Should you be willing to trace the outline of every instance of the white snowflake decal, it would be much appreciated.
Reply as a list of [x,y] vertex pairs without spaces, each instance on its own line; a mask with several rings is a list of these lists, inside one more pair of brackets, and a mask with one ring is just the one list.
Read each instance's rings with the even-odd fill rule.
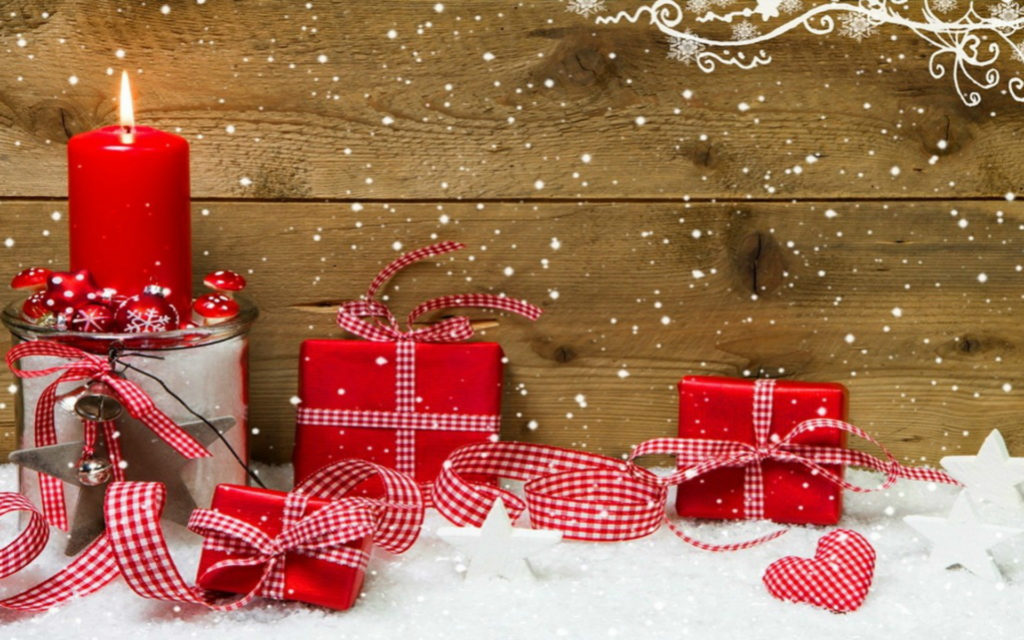
[[755,25],[748,21],[742,21],[732,26],[732,36],[734,40],[741,41],[748,40],[756,37],[760,34],[759,30]]
[[946,13],[957,8],[958,4],[958,0],[932,0],[931,7],[940,12]]
[[[802,0],[782,0],[778,6],[780,12],[787,14],[797,13],[803,9],[803,4]],[[951,0],[954,2],[957,0]]]
[[169,327],[171,319],[167,314],[161,314],[156,308],[146,308],[142,312],[132,309],[126,310],[127,321],[124,327],[124,331],[128,333],[135,333],[158,332],[166,331]]
[[856,40],[859,42],[874,35],[876,26],[867,15],[856,13],[847,14],[840,17],[841,26],[839,30],[840,34]]
[[687,0],[686,5],[686,9],[691,13],[697,15],[702,15],[708,12],[713,5],[711,0]]
[[1012,22],[1017,20],[1024,16],[1024,11],[1018,3],[1011,0],[1002,0],[990,8],[990,15],[994,18],[1008,22]]
[[734,0],[711,0],[712,4],[717,7],[723,8],[729,5]]
[[606,10],[605,4],[605,0],[568,0],[566,11],[578,14],[585,17],[602,12]]
[[705,45],[695,40],[695,37],[689,29],[680,37],[670,37],[668,54],[668,58],[682,62],[688,65],[692,62],[696,60],[697,56],[706,49]]

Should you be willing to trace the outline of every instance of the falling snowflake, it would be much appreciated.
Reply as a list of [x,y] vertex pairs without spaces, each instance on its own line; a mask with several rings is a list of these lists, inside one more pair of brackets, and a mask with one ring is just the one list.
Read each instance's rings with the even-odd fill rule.
[[567,3],[567,11],[578,14],[585,17],[602,12],[606,10],[605,4],[605,0],[569,0]]
[[958,5],[958,0],[932,0],[931,5],[932,8],[940,12],[945,13],[956,9]]
[[702,15],[708,12],[713,5],[712,0],[687,0],[686,5],[687,12],[697,15]]
[[839,31],[842,35],[855,39],[859,42],[874,35],[876,26],[867,15],[855,13],[850,13],[839,17],[842,24]]
[[[802,0],[781,0],[778,6],[779,11],[786,14],[796,13],[803,9],[803,4]],[[951,0],[954,2],[957,0]],[[948,1],[950,0],[943,0]]]
[[156,309],[152,308],[148,308],[141,311],[130,309],[127,312],[127,322],[124,327],[124,331],[128,333],[136,333],[159,332],[165,331],[170,327],[171,319],[168,315],[162,314]]
[[667,56],[671,59],[682,62],[688,65],[692,62],[706,49],[705,45],[696,40],[694,34],[688,29],[681,37],[670,37],[669,42],[669,50]]
[[748,21],[742,21],[732,26],[732,35],[734,40],[741,41],[749,40],[755,38],[760,34],[759,30],[755,25]]

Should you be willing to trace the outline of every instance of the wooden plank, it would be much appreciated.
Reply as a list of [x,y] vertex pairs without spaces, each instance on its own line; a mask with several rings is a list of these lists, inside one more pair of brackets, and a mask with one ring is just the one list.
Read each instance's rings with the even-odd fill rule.
[[[950,77],[935,81],[927,72],[930,47],[908,32],[887,28],[862,42],[834,34],[823,38],[799,29],[764,47],[775,62],[752,72],[723,67],[710,76],[666,57],[666,39],[648,24],[597,26],[554,0],[508,3],[485,0],[453,0],[438,14],[433,0],[286,4],[271,1],[179,3],[165,16],[156,2],[130,6],[81,0],[53,0],[44,18],[32,3],[11,7],[0,27],[5,66],[0,83],[0,196],[53,196],[65,194],[65,143],[68,135],[114,122],[117,68],[133,70],[141,122],[180,132],[191,141],[196,197],[294,198],[663,198],[996,197],[1022,188],[1022,156],[1014,134],[1024,126],[1024,109],[997,90],[984,93],[982,107],[967,109],[956,95]],[[1015,65],[1005,51],[998,67],[1010,74]]]
[[[443,238],[465,241],[469,248],[436,265],[419,264],[400,276],[389,294],[395,310],[406,310],[426,297],[462,291],[504,292],[540,303],[547,311],[536,325],[508,317],[482,337],[501,341],[508,355],[503,436],[622,455],[633,442],[674,432],[676,405],[673,385],[682,374],[759,375],[842,382],[850,387],[852,420],[878,436],[902,458],[933,463],[944,453],[973,451],[991,428],[1003,429],[1012,451],[1023,456],[1024,353],[1020,347],[1024,234],[1024,204],[930,202],[802,204],[406,203],[392,205],[276,204],[214,202],[195,205],[196,274],[218,267],[246,271],[262,314],[252,334],[252,451],[261,459],[284,461],[290,454],[298,345],[305,338],[341,335],[330,314],[315,310],[324,301],[358,297],[380,266],[402,251]],[[0,274],[31,264],[62,265],[66,245],[62,203],[0,202],[5,234],[14,239],[14,247],[0,250]],[[12,447],[10,398],[0,410],[0,450]]]

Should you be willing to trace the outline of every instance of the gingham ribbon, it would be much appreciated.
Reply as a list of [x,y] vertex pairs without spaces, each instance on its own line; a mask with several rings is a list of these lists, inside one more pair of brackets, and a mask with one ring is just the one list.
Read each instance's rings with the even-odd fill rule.
[[427,429],[496,432],[500,425],[500,415],[442,414],[416,414],[415,371],[415,342],[449,343],[466,340],[474,334],[472,323],[466,316],[453,316],[427,327],[417,328],[413,325],[423,315],[434,310],[454,308],[486,308],[514,313],[535,321],[541,314],[541,309],[527,302],[494,294],[467,294],[443,296],[420,303],[408,314],[404,330],[389,308],[375,299],[380,290],[399,271],[420,260],[465,248],[463,244],[455,242],[442,242],[404,254],[381,270],[371,283],[363,299],[344,303],[339,308],[337,322],[342,328],[365,339],[378,342],[394,342],[396,349],[396,411],[371,411],[301,408],[296,419],[300,426],[316,426],[382,428],[396,430],[396,469],[413,475],[415,466],[415,431]]
[[204,549],[224,552],[233,556],[209,566],[205,573],[209,574],[235,567],[256,566],[264,568],[253,594],[280,600],[285,598],[285,566],[287,554],[294,553],[342,566],[365,571],[370,555],[363,550],[345,545],[373,534],[377,526],[379,506],[368,500],[357,498],[348,498],[332,502],[307,515],[309,496],[291,492],[285,499],[281,533],[273,538],[251,524],[214,510],[195,509],[189,518],[188,528],[205,538]]
[[[899,478],[957,485],[957,481],[942,471],[933,469],[909,467],[900,464],[888,449],[860,428],[838,419],[818,418],[802,421],[783,437],[770,433],[774,380],[763,379],[755,381],[752,414],[755,443],[722,440],[679,438],[657,438],[640,443],[630,455],[631,470],[639,477],[666,486],[684,483],[716,469],[728,467],[744,467],[744,519],[765,519],[765,489],[762,463],[767,460],[800,464],[812,473],[842,488],[861,493],[889,489]],[[819,429],[832,429],[848,433],[871,443],[880,449],[886,459],[879,459],[866,452],[835,447],[794,443],[800,436]],[[878,487],[863,487],[848,482],[823,465],[855,465],[884,473],[887,479]],[[678,469],[668,476],[659,477],[634,464],[636,458],[653,454],[670,455],[677,457]],[[730,545],[709,545],[687,537],[677,530],[677,534],[696,546],[712,551],[723,551],[747,548],[782,535],[786,530],[777,531],[752,541]]]
[[[30,379],[60,374],[44,389],[37,402],[35,412],[34,444],[38,447],[57,444],[54,414],[57,390],[62,383],[88,379],[106,383],[131,416],[146,425],[156,435],[184,457],[191,459],[211,456],[209,452],[197,441],[157,408],[148,394],[135,383],[115,374],[108,359],[70,346],[50,341],[31,341],[17,345],[7,353],[6,362],[11,371],[19,378]],[[39,473],[43,512],[49,523],[63,530],[67,530],[68,522],[62,486],[58,479]],[[43,369],[23,369],[16,366],[19,360],[33,356],[65,358],[67,363]],[[117,449],[116,439],[108,439],[109,449]],[[114,450],[113,455],[119,457],[119,452]]]
[[[79,596],[87,595],[98,590],[117,577],[118,572],[105,537],[101,536],[98,540],[93,542],[71,565],[42,583],[23,592],[0,601],[0,608],[28,612],[44,611]],[[0,579],[18,572],[32,562],[45,548],[49,535],[49,528],[41,511],[22,495],[15,493],[0,493],[0,516],[13,512],[23,511],[29,514],[28,525],[15,539],[0,550]]]
[[[566,538],[595,541],[620,541],[643,537],[655,531],[663,521],[667,487],[641,480],[630,474],[625,463],[609,457],[543,445],[515,442],[497,442],[468,445],[453,452],[432,487],[432,504],[448,520],[459,526],[481,526],[494,500],[500,497],[514,519],[527,510],[534,527],[561,530]],[[492,485],[467,481],[467,475],[496,476],[525,482],[523,489],[526,500]]]
[[[38,585],[0,602],[0,608],[39,612],[97,591],[121,575],[133,591],[145,598],[197,604],[221,611],[238,609],[260,593],[273,597],[281,593],[278,566],[284,553],[290,550],[339,563],[365,565],[365,559],[336,546],[342,542],[373,533],[375,545],[399,554],[416,542],[424,518],[424,500],[413,479],[382,466],[359,460],[346,460],[325,467],[308,478],[287,502],[286,530],[272,540],[260,532],[248,530],[247,525],[219,517],[214,511],[195,516],[190,526],[219,535],[224,530],[240,535],[224,534],[229,541],[217,541],[221,548],[237,544],[241,565],[265,565],[265,579],[252,592],[228,603],[216,602],[214,594],[185,583],[171,558],[159,522],[166,499],[166,488],[160,483],[114,482],[108,487],[104,507],[106,531],[65,569]],[[30,512],[29,526],[12,542],[0,550],[0,579],[25,567],[44,549],[49,533],[41,512],[20,494],[0,493],[0,516],[13,511]],[[384,494],[379,498],[347,498],[345,494],[372,477],[378,477]],[[308,496],[339,501],[303,517]]]

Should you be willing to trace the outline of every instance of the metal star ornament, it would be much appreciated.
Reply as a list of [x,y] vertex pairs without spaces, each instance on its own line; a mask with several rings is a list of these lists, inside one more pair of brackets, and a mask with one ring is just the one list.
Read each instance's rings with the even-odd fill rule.
[[[121,419],[117,426],[123,458],[126,463],[124,474],[126,480],[163,482],[168,488],[168,501],[162,517],[184,525],[192,511],[197,505],[181,474],[188,461],[143,424],[133,419]],[[71,519],[66,554],[72,556],[82,550],[104,531],[103,506],[108,482],[93,486],[81,483],[77,461],[82,457],[84,442],[79,441],[15,451],[10,454],[10,461],[26,468],[53,476],[68,484],[79,488],[79,493]],[[206,448],[220,438],[206,423],[197,421],[178,425]],[[237,424],[233,417],[222,417],[210,421],[221,435],[227,432]],[[98,456],[107,456],[103,443],[98,443],[97,452]]]
[[1018,487],[1024,480],[1024,457],[1010,457],[1003,436],[999,430],[993,430],[986,438],[976,456],[950,456],[942,458],[940,463],[953,477],[964,485],[969,496],[976,501],[989,503],[1019,513],[1024,513],[1024,501]]
[[915,515],[905,516],[904,521],[932,542],[930,557],[931,563],[943,569],[958,565],[979,576],[996,582],[1003,581],[1003,576],[989,553],[990,549],[998,544],[1024,532],[1023,528],[984,523],[980,521],[966,493],[961,490],[949,514],[946,518]]
[[518,528],[513,526],[503,502],[497,498],[481,527],[443,527],[437,530],[438,536],[456,548],[467,560],[466,580],[501,577],[509,580],[534,579],[535,575],[529,563],[528,558],[560,542],[563,534],[559,531]]

